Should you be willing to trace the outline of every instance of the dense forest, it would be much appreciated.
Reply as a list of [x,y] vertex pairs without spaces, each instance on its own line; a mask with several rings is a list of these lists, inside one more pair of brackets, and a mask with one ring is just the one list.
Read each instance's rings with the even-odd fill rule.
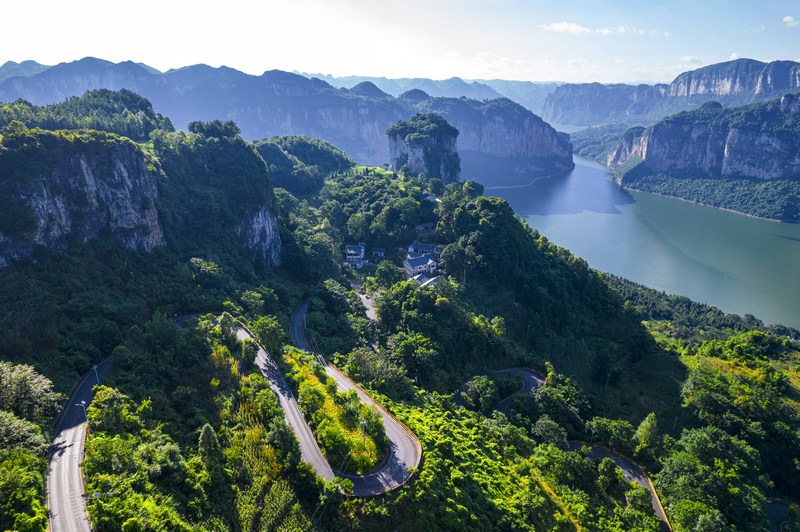
[[[794,498],[800,490],[800,355],[794,330],[765,326],[751,316],[735,317],[602,274],[520,221],[504,200],[482,197],[482,187],[474,182],[450,183],[356,165],[331,145],[297,137],[246,143],[231,122],[196,122],[184,133],[163,124],[138,140],[158,176],[158,207],[167,243],[149,252],[130,250],[111,235],[70,243],[63,252],[43,250],[0,271],[0,371],[4,385],[0,398],[0,528],[45,531],[44,486],[47,444],[62,395],[92,364],[112,355],[115,364],[89,406],[85,470],[87,491],[102,494],[87,503],[96,530],[451,530],[464,527],[483,530],[660,530],[647,488],[626,481],[611,459],[594,459],[576,440],[595,442],[637,461],[652,479],[675,530],[766,530],[769,497]],[[377,498],[347,497],[348,481],[323,482],[300,458],[298,444],[269,385],[254,363],[255,344],[236,338],[237,324],[245,324],[279,364],[329,458],[361,473],[381,461],[386,443],[377,421],[360,430],[354,419],[373,419],[360,403],[332,387],[313,358],[286,345],[290,314],[301,300],[310,301],[307,328],[323,352],[412,430],[421,442],[424,457],[410,484]],[[36,115],[75,115],[54,125],[15,114],[29,128],[66,128],[83,121],[121,136],[143,104],[126,93],[99,95],[116,103],[95,108],[91,92],[84,101],[34,110]],[[281,244],[279,267],[258,259],[231,231],[242,217],[264,206],[275,213]],[[420,238],[417,225],[435,223],[433,242],[441,245],[442,282],[423,288],[400,268],[406,246]],[[524,395],[494,373],[507,367],[531,367],[546,376],[545,384]],[[344,245],[360,242],[386,251],[359,272],[342,268]],[[369,293],[378,313],[374,324],[367,319],[354,287]],[[508,415],[494,410],[500,398],[514,394]],[[788,527],[800,527],[795,506],[786,515]],[[283,172],[282,188],[271,174]]]

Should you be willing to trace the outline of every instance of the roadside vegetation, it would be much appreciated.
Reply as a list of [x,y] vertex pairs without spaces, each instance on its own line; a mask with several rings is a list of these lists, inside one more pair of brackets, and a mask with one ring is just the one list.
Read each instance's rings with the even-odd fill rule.
[[336,383],[316,361],[314,356],[295,349],[288,349],[282,358],[287,367],[287,378],[297,393],[299,406],[305,415],[329,463],[338,470],[361,474],[367,473],[381,462],[388,450],[382,419],[375,409],[362,403],[354,391],[338,392]]

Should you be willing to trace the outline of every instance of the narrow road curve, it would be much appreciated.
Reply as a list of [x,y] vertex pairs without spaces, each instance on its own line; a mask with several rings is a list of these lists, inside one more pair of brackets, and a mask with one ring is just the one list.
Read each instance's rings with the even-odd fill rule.
[[420,443],[407,428],[337,368],[326,361],[321,353],[313,349],[304,331],[304,320],[308,310],[308,301],[302,301],[295,310],[291,318],[290,332],[293,343],[299,348],[314,353],[326,372],[337,384],[340,391],[354,390],[363,403],[374,406],[382,417],[389,446],[387,459],[377,469],[363,475],[356,475],[337,471],[337,476],[351,480],[354,486],[353,496],[371,496],[380,495],[405,484],[410,479],[421,460],[422,453]]
[[97,365],[97,373],[93,370],[89,370],[76,385],[56,423],[53,441],[48,454],[49,462],[46,492],[50,530],[61,532],[90,532],[91,528],[86,508],[84,481],[81,468],[84,452],[84,444],[86,436],[86,421],[84,408],[80,406],[83,401],[88,408],[92,400],[92,389],[111,368],[112,362],[109,358]]
[[542,385],[546,381],[540,375],[529,369],[523,368],[511,368],[495,371],[495,374],[505,377],[518,378],[523,382],[522,388],[499,402],[495,409],[503,413],[508,414],[513,404],[513,400],[516,395],[525,395],[530,394],[532,390]]

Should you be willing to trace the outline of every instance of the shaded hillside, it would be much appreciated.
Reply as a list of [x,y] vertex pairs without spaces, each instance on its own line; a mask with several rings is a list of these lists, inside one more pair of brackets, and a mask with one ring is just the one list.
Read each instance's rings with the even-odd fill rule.
[[355,165],[354,161],[336,147],[324,141],[308,137],[286,136],[259,140],[254,143],[257,151],[267,164],[270,179],[275,186],[284,188],[297,196],[320,190],[326,176],[334,172],[344,171]]

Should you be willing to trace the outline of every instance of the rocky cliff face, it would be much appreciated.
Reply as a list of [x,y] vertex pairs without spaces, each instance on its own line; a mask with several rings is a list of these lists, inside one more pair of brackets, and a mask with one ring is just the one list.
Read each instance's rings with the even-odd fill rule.
[[245,243],[255,256],[262,257],[267,264],[276,266],[281,264],[281,246],[277,218],[269,206],[264,206],[242,223],[237,229],[237,234],[244,239]]
[[416,115],[407,121],[399,121],[386,131],[389,141],[391,168],[397,172],[407,165],[413,173],[423,173],[427,178],[437,178],[446,183],[458,181],[460,173],[460,158],[455,145],[460,132],[438,115],[432,113]]
[[342,149],[361,163],[383,165],[388,161],[388,150],[384,133],[388,127],[419,112],[436,112],[461,130],[460,149],[491,158],[512,158],[523,168],[536,167],[550,174],[572,167],[568,141],[526,109],[507,100],[481,101],[462,98],[432,98],[421,90],[414,91],[418,98],[402,97],[396,98],[376,92],[373,87],[362,87],[358,90],[336,89],[324,81],[278,71],[265,72],[262,76],[253,76],[225,67],[215,69],[201,64],[160,74],[130,62],[116,64],[88,57],[80,61],[58,65],[26,78],[13,78],[0,83],[0,101],[12,101],[22,98],[36,104],[47,104],[97,88],[130,89],[149,99],[158,111],[170,117],[176,127],[183,128],[192,120],[230,119],[237,122],[245,138],[254,139],[285,135],[306,135],[324,139]]
[[792,91],[800,88],[800,64],[792,61],[776,61],[768,63],[746,59],[717,64],[680,74],[669,86],[668,95],[674,97],[710,96],[719,97],[743,95],[749,98],[761,96],[774,97],[775,93]]
[[800,138],[797,124],[800,123],[800,96],[786,95],[780,99],[756,106],[728,109],[709,102],[697,111],[677,114],[646,129],[638,128],[630,130],[624,135],[616,149],[609,156],[608,163],[610,167],[625,170],[620,173],[624,184],[624,173],[635,165],[637,174],[663,174],[678,177],[748,178],[761,180],[776,179],[800,179]]
[[787,93],[800,90],[800,63],[789,61],[777,61],[765,63],[748,59],[740,59],[697,69],[680,74],[668,85],[631,85],[571,84],[560,86],[546,98],[542,115],[545,120],[556,124],[591,125],[623,121],[652,123],[672,113],[697,108],[706,101],[714,100],[727,105],[741,105],[745,103],[762,101]]
[[84,242],[109,232],[129,249],[150,250],[165,243],[155,204],[158,194],[156,179],[140,149],[134,143],[117,137],[104,139],[101,133],[69,139],[57,133],[45,132],[5,136],[0,147],[0,202],[14,207],[14,216],[4,217],[0,231],[0,266],[4,267],[18,259],[30,255],[37,245],[62,251],[70,242]]

